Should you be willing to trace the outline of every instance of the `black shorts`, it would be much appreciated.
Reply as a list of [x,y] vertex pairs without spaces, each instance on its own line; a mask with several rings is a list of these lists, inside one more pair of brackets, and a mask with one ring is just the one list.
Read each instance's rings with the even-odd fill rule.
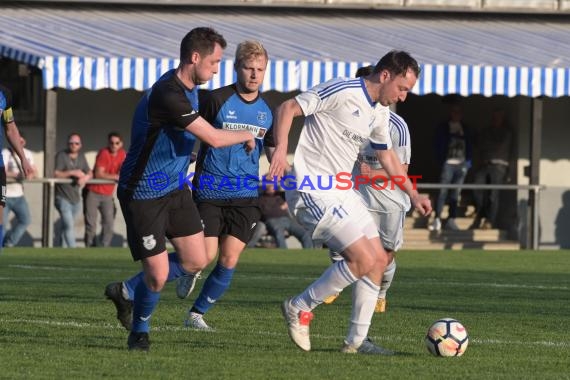
[[226,235],[230,235],[245,243],[249,241],[261,216],[261,212],[259,205],[258,198],[240,198],[242,199],[218,200],[207,200],[198,202],[198,208],[204,227],[204,232],[206,237],[220,237]]
[[[1,189],[0,202],[0,206],[5,207],[6,203],[6,189],[7,191],[6,184],[6,176],[5,167],[0,167],[0,183]],[[5,224],[9,221],[4,221]]]
[[161,198],[146,200],[132,200],[123,191],[119,190],[117,194],[125,220],[127,233],[127,238],[131,253],[135,261],[156,255],[166,250],[166,238],[175,238],[193,235],[202,231],[202,226],[199,214],[190,191],[186,190],[175,191]]

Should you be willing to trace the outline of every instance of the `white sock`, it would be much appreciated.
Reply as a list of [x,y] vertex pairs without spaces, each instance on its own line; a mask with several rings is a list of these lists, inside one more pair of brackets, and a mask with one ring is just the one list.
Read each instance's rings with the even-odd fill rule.
[[380,287],[372,282],[368,277],[364,276],[354,284],[352,298],[352,310],[350,323],[346,341],[349,344],[359,347],[366,337],[367,337],[374,311]]
[[305,311],[311,311],[317,306],[322,303],[325,298],[331,295],[341,292],[344,288],[358,280],[351,272],[346,262],[343,260],[333,264],[322,274],[320,278],[310,285],[299,295],[293,298],[292,303],[296,308]]
[[380,290],[378,294],[378,298],[382,298],[385,299],[386,297],[386,293],[389,288],[390,287],[394,277],[396,270],[396,263],[395,259],[392,259],[391,263],[387,266],[382,278]]

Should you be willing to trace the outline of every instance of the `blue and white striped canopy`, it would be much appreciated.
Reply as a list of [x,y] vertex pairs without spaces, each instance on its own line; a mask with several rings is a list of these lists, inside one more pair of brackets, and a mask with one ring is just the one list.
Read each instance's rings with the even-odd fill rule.
[[97,6],[12,5],[3,7],[0,16],[0,55],[38,67],[42,70],[44,88],[85,89],[145,90],[165,71],[176,66],[180,39],[192,28],[198,26],[212,26],[227,38],[228,46],[219,74],[204,87],[215,88],[232,83],[235,79],[231,57],[238,43],[247,39],[258,39],[267,47],[271,58],[263,87],[264,91],[272,90],[283,91],[304,90],[335,76],[352,76],[358,67],[377,61],[380,56],[392,49],[408,50],[422,65],[422,74],[413,92],[420,95],[432,93],[471,95],[540,96],[557,97],[570,95],[570,51],[568,47],[570,24],[566,17],[526,15],[473,15],[393,12],[301,9],[212,7],[208,8],[185,7]]

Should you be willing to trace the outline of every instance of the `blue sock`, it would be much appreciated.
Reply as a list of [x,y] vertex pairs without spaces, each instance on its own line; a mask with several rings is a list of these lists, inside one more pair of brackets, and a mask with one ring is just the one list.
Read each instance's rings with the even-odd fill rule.
[[133,319],[132,332],[149,332],[150,326],[150,318],[160,298],[160,292],[154,292],[149,289],[143,280],[138,285],[135,292],[133,314]]
[[204,314],[212,307],[217,300],[221,298],[230,285],[235,269],[236,268],[230,269],[224,267],[218,263],[206,280],[200,293],[192,308]]
[[[178,255],[174,252],[168,254],[169,266],[169,272],[167,282],[174,281],[172,280],[176,279],[188,273],[182,268],[182,266],[178,261]],[[144,277],[144,272],[141,271],[136,275],[124,282],[124,285],[128,292],[128,300],[134,300],[134,291],[140,282],[142,282]]]

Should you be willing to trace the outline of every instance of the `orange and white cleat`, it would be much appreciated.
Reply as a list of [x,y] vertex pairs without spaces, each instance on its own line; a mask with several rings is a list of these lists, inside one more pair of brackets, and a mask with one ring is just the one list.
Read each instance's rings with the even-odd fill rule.
[[386,299],[384,298],[378,298],[377,301],[375,308],[375,313],[384,313],[386,310]]
[[331,295],[325,298],[323,302],[323,303],[328,305],[333,303],[340,295],[340,293],[336,293],[336,294]]

